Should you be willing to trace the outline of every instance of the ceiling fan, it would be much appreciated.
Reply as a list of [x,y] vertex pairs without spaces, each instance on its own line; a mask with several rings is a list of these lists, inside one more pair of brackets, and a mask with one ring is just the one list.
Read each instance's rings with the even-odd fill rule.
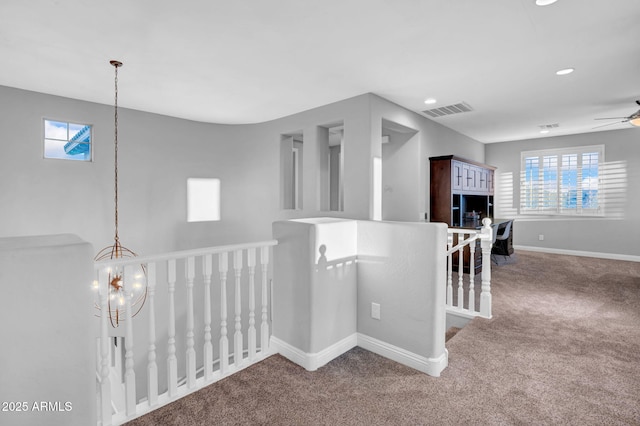
[[[629,123],[634,126],[640,127],[640,110],[639,110],[627,117],[620,117],[598,118],[594,120],[622,120],[617,122],[605,124],[592,129],[595,129],[611,125],[623,123]],[[636,100],[636,104],[640,105],[640,100]]]

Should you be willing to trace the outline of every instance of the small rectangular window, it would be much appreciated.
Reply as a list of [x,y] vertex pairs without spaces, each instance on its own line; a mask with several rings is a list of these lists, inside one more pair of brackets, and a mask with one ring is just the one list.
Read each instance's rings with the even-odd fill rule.
[[81,161],[92,161],[92,126],[87,124],[71,123],[44,119],[44,158],[61,159]]
[[220,179],[214,178],[187,178],[187,221],[190,222],[216,221],[220,221]]

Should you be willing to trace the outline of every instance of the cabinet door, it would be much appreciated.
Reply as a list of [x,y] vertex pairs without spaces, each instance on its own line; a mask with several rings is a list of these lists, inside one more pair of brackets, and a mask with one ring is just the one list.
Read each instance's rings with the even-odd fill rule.
[[488,169],[480,169],[478,191],[482,192],[483,193],[488,193],[489,191],[489,174],[490,170]]
[[462,163],[455,160],[451,162],[451,169],[452,175],[451,179],[452,185],[451,185],[453,190],[463,190],[463,174]]
[[494,170],[489,170],[488,173],[488,193],[491,195],[495,194],[494,193]]
[[472,165],[463,163],[462,167],[463,173],[463,190],[468,191],[474,190],[475,182],[475,173]]
[[482,175],[483,169],[479,167],[475,166],[472,166],[473,175],[473,179],[472,181],[473,185],[469,189],[477,192],[482,191],[482,181],[483,183]]

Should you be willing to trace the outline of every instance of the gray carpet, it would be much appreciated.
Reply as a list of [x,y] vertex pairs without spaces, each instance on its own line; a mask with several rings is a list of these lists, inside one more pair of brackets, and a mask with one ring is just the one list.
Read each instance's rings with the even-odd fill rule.
[[519,251],[517,263],[493,267],[493,320],[475,319],[447,342],[449,365],[438,379],[428,376],[359,348],[352,350],[315,372],[308,372],[277,355],[189,396],[133,421],[129,425],[511,425],[640,425],[640,263],[546,254]]

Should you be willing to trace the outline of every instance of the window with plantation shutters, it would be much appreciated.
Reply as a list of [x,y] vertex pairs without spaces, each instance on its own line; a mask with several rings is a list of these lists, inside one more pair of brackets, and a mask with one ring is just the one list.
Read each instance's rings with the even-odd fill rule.
[[520,207],[521,214],[597,215],[603,215],[602,199],[601,170],[604,161],[604,145],[533,151],[521,152]]

